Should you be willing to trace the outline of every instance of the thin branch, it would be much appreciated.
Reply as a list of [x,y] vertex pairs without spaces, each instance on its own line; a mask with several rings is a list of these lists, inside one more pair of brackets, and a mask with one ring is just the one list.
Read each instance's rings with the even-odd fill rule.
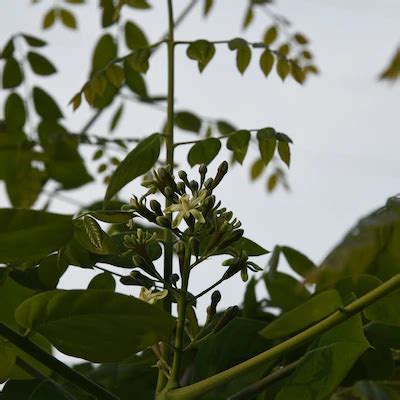
[[226,400],[246,400],[252,398],[259,393],[263,391],[270,385],[290,375],[297,367],[300,363],[302,359],[300,359],[294,362],[276,370],[272,373],[261,379],[250,386],[231,396]]
[[105,272],[107,272],[113,275],[120,277],[121,278],[126,276],[113,271],[107,269],[99,266],[98,265],[94,265],[94,268],[101,270]]
[[18,334],[0,321],[0,334],[9,341],[38,361],[68,381],[72,383],[87,393],[92,395],[99,400],[120,400],[116,396],[101,386],[87,378],[78,372],[72,369],[42,349],[26,338]]
[[225,279],[222,278],[220,279],[212,285],[195,296],[192,300],[192,302],[196,300],[209,292],[222,283]]

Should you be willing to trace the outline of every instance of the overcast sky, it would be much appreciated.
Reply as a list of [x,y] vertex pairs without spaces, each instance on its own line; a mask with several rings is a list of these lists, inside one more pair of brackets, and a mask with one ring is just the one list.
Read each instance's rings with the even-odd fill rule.
[[[290,18],[296,29],[305,33],[311,40],[311,46],[322,74],[311,78],[303,88],[290,79],[283,85],[274,72],[266,81],[259,69],[256,52],[247,73],[242,78],[235,68],[234,55],[223,47],[218,48],[216,56],[202,75],[198,74],[196,64],[186,58],[184,47],[177,50],[176,92],[177,108],[190,109],[204,116],[228,119],[243,129],[270,126],[288,134],[293,140],[291,169],[288,173],[291,191],[279,190],[271,195],[266,193],[265,180],[249,183],[249,165],[256,157],[255,147],[251,151],[244,166],[236,166],[225,180],[218,193],[226,206],[241,220],[248,236],[271,250],[275,244],[289,245],[301,250],[319,263],[359,217],[384,204],[385,200],[399,191],[400,169],[398,161],[399,137],[399,87],[378,83],[377,77],[395,50],[399,37],[400,2],[396,0],[365,1],[278,0],[275,10]],[[87,76],[91,53],[100,31],[96,0],[87,0],[87,5],[73,7],[77,14],[80,28],[76,33],[58,26],[48,31],[40,31],[42,15],[55,1],[43,0],[33,7],[28,0],[1,0],[0,39],[3,44],[10,35],[18,31],[39,35],[50,42],[44,51],[57,65],[62,73],[36,82],[56,95],[59,102],[66,110],[66,125],[75,131],[81,128],[92,113],[85,105],[74,114],[66,106],[73,93],[77,91]],[[176,38],[185,40],[203,38],[218,40],[242,36],[257,42],[270,21],[264,13],[259,12],[253,26],[244,33],[239,32],[246,0],[216,0],[215,10],[205,22],[201,17],[201,7],[197,7],[177,31]],[[133,103],[128,105],[117,135],[143,136],[159,130],[164,120],[163,112]],[[152,12],[132,12],[128,15],[141,25],[152,40],[157,40],[166,28],[166,11],[164,1],[150,0],[156,6]],[[148,75],[151,93],[166,93],[166,65],[165,52],[161,51],[153,58]],[[224,269],[210,262],[196,271],[191,290],[196,293],[219,277]],[[238,278],[222,285],[224,307],[240,302],[244,286]],[[102,198],[105,190],[101,185],[89,185],[82,189],[67,194],[85,203]],[[73,268],[62,281],[64,287],[86,287],[92,272]],[[111,110],[92,128],[93,133],[106,134],[111,114]],[[62,201],[55,201],[52,210],[62,212],[73,212],[76,208]],[[126,198],[139,190],[139,183],[133,183],[124,191]],[[177,10],[181,9],[188,1],[174,0]],[[223,154],[209,166],[212,171],[223,158]],[[0,198],[1,207],[9,206],[3,194]],[[177,157],[183,161],[184,152],[182,147]],[[4,103],[4,92],[0,97],[0,102]],[[199,305],[208,305],[208,298]]]

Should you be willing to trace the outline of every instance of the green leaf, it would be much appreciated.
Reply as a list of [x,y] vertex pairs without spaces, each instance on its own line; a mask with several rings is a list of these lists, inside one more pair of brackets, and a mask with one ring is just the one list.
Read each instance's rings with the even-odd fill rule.
[[276,398],[276,400],[321,400],[326,398],[343,380],[352,366],[361,355],[369,346],[368,342],[365,338],[360,315],[358,314],[325,333],[313,343],[307,352],[304,359],[300,363],[296,370],[288,379],[285,385]]
[[208,16],[214,4],[214,0],[204,0],[204,4],[203,13],[204,16]]
[[99,249],[102,247],[103,239],[103,232],[100,226],[97,222],[96,220],[91,217],[87,216],[82,217],[83,227],[92,245]]
[[133,213],[129,211],[109,210],[100,210],[98,211],[91,211],[90,214],[91,215],[95,218],[101,221],[108,223],[113,223],[118,224],[125,223],[132,219],[133,217]]
[[249,46],[241,48],[240,47],[237,51],[236,58],[237,67],[240,73],[243,75],[250,63],[252,54],[251,50]]
[[400,315],[398,306],[400,302],[400,291],[398,290],[388,295],[374,303],[368,307],[364,310],[364,314],[367,319],[371,321],[377,322],[400,327]]
[[60,17],[61,21],[65,27],[69,28],[74,30],[77,29],[77,22],[75,17],[73,13],[72,13],[66,9],[62,9],[58,11],[60,12]]
[[387,346],[393,349],[400,350],[400,327],[373,322],[374,323],[369,324],[366,330],[368,337],[372,339],[372,342]]
[[264,34],[264,36],[263,40],[264,44],[269,45],[273,43],[277,38],[278,34],[278,31],[276,26],[272,26],[268,28]]
[[110,272],[103,272],[103,273],[96,275],[90,282],[88,286],[88,289],[106,290],[115,291],[116,283],[114,278]]
[[285,257],[289,265],[295,272],[304,277],[306,277],[315,272],[317,268],[313,262],[306,256],[300,252],[292,248],[285,246],[280,246],[281,250]]
[[48,29],[54,25],[57,15],[56,10],[57,12],[57,10],[53,8],[49,10],[45,15],[42,22],[42,28],[44,29]]
[[277,72],[283,82],[291,71],[291,66],[289,62],[286,58],[280,57],[277,64]]
[[218,120],[217,123],[217,128],[221,135],[228,135],[237,130],[232,124],[226,121],[220,120]]
[[290,151],[289,143],[287,142],[279,141],[278,144],[278,152],[282,161],[289,167],[290,165],[291,156]]
[[[257,334],[264,324],[262,321],[240,318],[236,318],[231,322],[221,331],[213,335],[199,347],[194,360],[193,382],[197,382],[229,368],[262,352],[271,346],[271,342],[266,340]],[[242,375],[231,382],[201,397],[205,400],[224,400],[232,394],[240,390],[256,381],[265,373],[269,372],[272,366],[269,362],[249,373]]]
[[269,274],[264,274],[264,280],[270,299],[270,306],[281,308],[284,311],[288,311],[303,303],[309,299],[310,295],[309,291],[299,282],[296,279],[289,275],[276,271],[273,275]]
[[151,8],[150,4],[146,1],[148,0],[126,0],[126,4],[131,7],[139,9],[147,9]]
[[145,34],[144,33],[136,24],[131,21],[128,21],[125,25],[125,38],[127,47],[132,50],[135,49],[146,47],[149,45],[148,41]]
[[286,313],[285,313],[273,321],[262,330],[259,332],[262,336],[268,339],[276,339],[291,335],[304,329],[310,326],[326,317],[330,314],[338,310],[342,305],[342,299],[338,292],[334,290],[327,290],[313,296],[307,301]]
[[26,380],[11,380],[6,384],[2,393],[3,400],[27,399],[32,400],[70,400],[71,396],[66,391],[61,388],[61,385],[56,385],[50,380],[33,380],[28,377],[23,378]]
[[10,129],[15,130],[22,130],[25,124],[26,120],[26,114],[24,102],[22,98],[15,92],[10,94],[7,98],[4,109],[4,114],[7,125]]
[[160,149],[160,134],[155,133],[142,141],[131,151],[115,170],[112,176],[105,195],[105,201],[109,200],[122,188],[136,178],[144,174],[151,169],[159,157]]
[[118,65],[112,64],[114,65],[109,66],[106,71],[106,76],[109,82],[117,88],[119,88],[123,82],[125,77],[123,68]]
[[202,72],[214,56],[215,52],[215,48],[214,44],[206,40],[198,40],[191,43],[190,44],[187,49],[187,55],[190,59],[197,60],[198,64],[199,71]]
[[46,289],[55,289],[57,286],[60,279],[68,267],[64,260],[56,254],[54,254],[42,259],[38,268],[38,277],[40,281]]
[[400,400],[400,383],[397,381],[382,381],[382,382],[362,380],[355,383],[352,387],[341,390],[339,393],[334,393],[330,400]]
[[11,57],[7,59],[3,70],[2,85],[4,89],[9,89],[17,87],[21,84],[23,80],[23,76],[21,68],[19,64],[15,58]]
[[27,58],[32,69],[36,74],[44,76],[50,75],[56,73],[57,71],[53,64],[46,58],[43,56],[35,52],[28,52]]
[[266,78],[269,75],[273,67],[275,59],[274,56],[270,50],[266,49],[261,55],[260,60],[260,67]]
[[260,154],[265,166],[267,166],[271,160],[273,158],[276,146],[276,131],[272,128],[265,128],[257,131],[257,138],[259,145]]
[[262,159],[258,159],[254,161],[251,167],[250,174],[251,172],[251,180],[253,181],[257,179],[262,173],[265,167],[264,162]]
[[43,119],[56,120],[64,117],[59,107],[53,98],[46,92],[42,89],[34,86],[33,91],[33,99],[36,111]]
[[119,123],[124,110],[124,106],[122,103],[117,109],[114,114],[110,124],[110,132],[112,132],[115,130]]
[[66,354],[96,362],[116,362],[121,361],[153,344],[157,343],[160,339],[168,337],[174,325],[174,318],[159,308],[132,297],[112,292],[108,290],[74,290],[66,291],[56,290],[34,296],[22,303],[17,310],[15,314],[18,324],[27,329],[31,329],[42,334],[59,350]]
[[5,45],[3,49],[0,54],[0,58],[7,59],[13,56],[15,50],[14,41],[14,36],[12,36]]
[[296,42],[301,45],[305,45],[309,43],[309,41],[304,35],[300,33],[297,33],[293,36]]
[[235,132],[230,135],[227,141],[227,148],[234,152],[234,156],[237,161],[242,164],[247,153],[248,148],[250,139],[250,132],[247,130],[240,130]]
[[253,241],[245,237],[243,237],[236,242],[231,246],[238,250],[245,250],[249,257],[250,256],[259,256],[264,255],[269,253],[269,251]]
[[133,69],[129,64],[128,60],[125,60],[124,65],[125,82],[129,89],[133,92],[141,97],[145,98],[148,97],[146,84],[141,74]]
[[0,209],[0,243],[2,243],[0,251],[0,262],[5,263],[24,261],[39,259],[65,246],[72,236],[73,232],[73,227],[71,215],[62,215],[33,210],[15,209]]
[[136,72],[143,73],[145,74],[148,71],[149,67],[149,59],[151,55],[151,53],[150,49],[144,48],[139,48],[134,50],[132,54],[127,58],[127,61],[130,65]]
[[9,343],[5,341],[0,337],[0,361],[1,359],[0,366],[0,384],[3,383],[9,379],[12,370],[15,364],[16,355],[12,348],[10,347]]
[[25,40],[29,46],[34,47],[43,47],[47,45],[47,43],[43,40],[39,38],[32,36],[33,35],[22,34],[22,36]]
[[199,141],[193,145],[188,154],[188,161],[191,167],[197,164],[205,164],[207,165],[211,163],[213,159],[217,156],[221,148],[221,143],[219,139],[213,138],[209,138],[204,140]]
[[200,118],[194,114],[190,112],[186,111],[179,111],[181,112],[176,112],[174,116],[174,124],[180,129],[198,133],[200,130],[202,122]]
[[91,77],[96,72],[105,67],[108,63],[116,58],[118,53],[116,44],[113,37],[109,34],[106,34],[101,37],[96,45],[93,55],[92,60],[92,68]]

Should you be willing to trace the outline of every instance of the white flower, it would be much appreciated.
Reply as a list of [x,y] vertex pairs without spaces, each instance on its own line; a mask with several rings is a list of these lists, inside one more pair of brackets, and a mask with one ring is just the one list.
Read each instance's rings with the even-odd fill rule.
[[144,287],[142,287],[139,295],[139,299],[147,303],[152,304],[156,303],[157,301],[162,299],[166,297],[168,294],[168,290],[165,289],[161,291],[153,292],[150,290]]
[[179,212],[175,218],[172,223],[172,228],[177,228],[181,222],[183,218],[189,218],[191,214],[197,221],[201,223],[205,223],[205,220],[202,214],[198,209],[202,204],[206,196],[206,190],[200,190],[199,193],[191,198],[187,193],[179,198],[179,203],[171,205],[165,209],[165,213]]

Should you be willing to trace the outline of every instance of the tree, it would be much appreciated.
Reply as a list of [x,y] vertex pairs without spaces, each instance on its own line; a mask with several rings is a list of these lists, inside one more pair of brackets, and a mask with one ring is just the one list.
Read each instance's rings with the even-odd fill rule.
[[[175,47],[186,46],[186,53],[202,73],[212,60],[218,46],[226,46],[235,53],[238,72],[244,74],[254,53],[258,55],[260,67],[266,78],[274,69],[283,81],[291,77],[300,83],[317,71],[305,34],[290,32],[284,42],[277,45],[277,37],[288,29],[288,21],[272,12],[273,25],[268,26],[260,43],[243,39],[178,41],[174,35],[176,27],[198,1],[190,1],[180,16],[174,18],[174,1],[168,0],[168,35],[151,44],[140,27],[131,21],[124,23],[124,35],[128,52],[121,55],[114,36],[104,32],[95,47],[89,79],[71,99],[71,106],[76,110],[85,99],[96,112],[79,134],[65,128],[62,111],[49,93],[40,87],[29,87],[24,77],[27,66],[36,74],[46,76],[56,73],[54,65],[39,52],[46,42],[26,34],[16,34],[3,46],[3,88],[10,91],[5,103],[1,134],[0,174],[14,209],[0,209],[0,231],[1,293],[6,302],[0,309],[0,378],[5,383],[3,398],[71,398],[126,399],[130,398],[185,399],[307,399],[396,398],[399,391],[395,365],[400,321],[397,307],[400,279],[397,260],[398,198],[390,198],[386,206],[362,220],[319,267],[298,250],[278,244],[271,254],[267,271],[250,278],[242,305],[216,312],[222,295],[215,287],[238,273],[247,282],[249,273],[263,271],[253,258],[268,253],[264,248],[246,237],[238,219],[217,200],[214,189],[222,184],[230,163],[225,161],[216,169],[209,166],[225,143],[233,162],[243,163],[251,141],[258,144],[259,158],[251,169],[254,179],[275,159],[278,166],[266,179],[270,192],[280,183],[287,186],[283,165],[290,166],[291,138],[273,128],[237,129],[229,121],[204,119],[189,110],[175,110]],[[89,132],[95,120],[128,89],[137,101],[157,106],[166,102],[167,121],[164,131],[143,137],[94,136]],[[95,146],[93,160],[108,160],[98,166],[107,187],[103,200],[79,210],[76,215],[61,215],[31,208],[49,181],[58,184],[50,199],[61,191],[83,186],[92,180],[81,154],[81,146]],[[151,96],[144,80],[152,55],[162,46],[167,47],[168,89],[166,96]],[[222,257],[225,270],[220,279],[197,295],[190,292],[190,275],[200,264]],[[145,0],[102,0],[100,4],[103,28],[118,24],[126,9],[147,9],[151,5]],[[56,287],[67,267],[101,269],[85,290],[61,290]],[[47,29],[57,22],[72,30],[78,26],[71,7],[84,1],[70,0],[47,11],[42,26]],[[177,146],[190,146],[187,155],[190,167],[199,166],[195,180],[184,170],[177,171],[174,153]],[[128,204],[116,196],[123,187],[142,176],[143,191],[133,196]],[[270,12],[268,0],[251,0],[242,24],[249,26],[256,12]],[[87,361],[70,368],[51,355],[52,346],[64,353]],[[196,299],[212,293],[204,324],[199,324],[196,312]],[[141,286],[140,299],[115,292],[115,275],[123,285]],[[174,128],[197,134],[196,140],[177,142]],[[27,134],[27,116],[33,113],[31,102],[40,124]],[[267,286],[268,300],[258,300],[255,289],[261,280]],[[277,269],[282,256],[301,280]],[[110,131],[116,130],[124,109],[118,106],[111,121]],[[111,154],[116,147],[127,153],[121,161]],[[213,1],[204,1],[204,15],[212,11]],[[24,98],[18,88],[24,83],[30,94]],[[126,274],[115,274],[109,265],[125,269]],[[269,312],[278,308],[279,315]]]

